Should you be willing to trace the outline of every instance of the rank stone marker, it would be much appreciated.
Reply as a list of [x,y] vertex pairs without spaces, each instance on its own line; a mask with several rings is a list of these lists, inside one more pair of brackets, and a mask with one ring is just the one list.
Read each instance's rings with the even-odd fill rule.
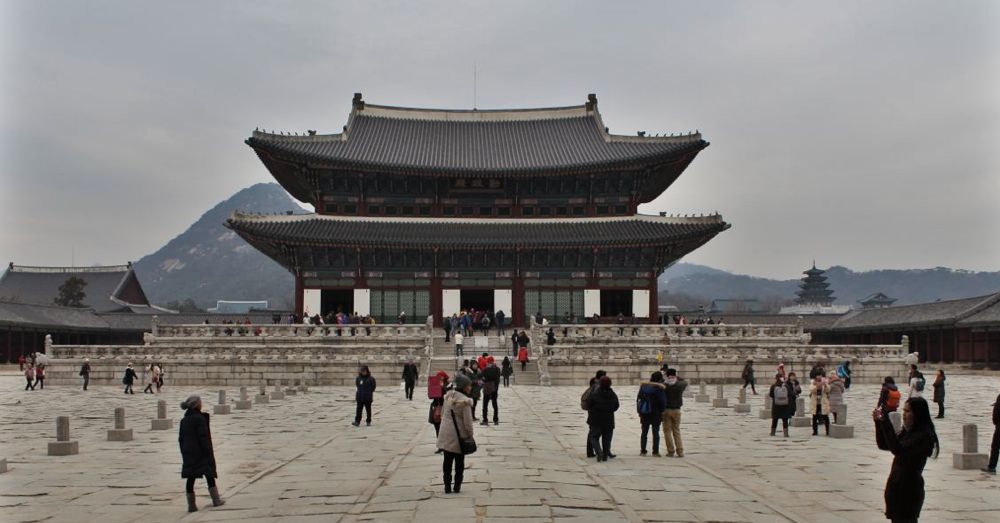
[[811,427],[811,418],[806,417],[805,398],[801,395],[796,398],[796,411],[791,421],[791,425],[794,427]]
[[854,438],[854,426],[846,424],[847,418],[847,408],[846,403],[835,407],[835,411],[837,415],[836,422],[831,425],[829,435],[833,438],[841,439]]
[[251,408],[252,402],[249,400],[247,387],[241,385],[240,389],[240,399],[235,401],[235,408],[238,410],[246,410]]
[[79,453],[79,445],[77,440],[70,441],[70,420],[68,416],[60,416],[56,418],[56,432],[57,442],[48,442],[48,456],[60,456],[75,455]]
[[125,408],[119,407],[114,409],[114,428],[107,431],[107,441],[133,441],[133,431],[125,427],[126,422],[125,417]]
[[269,403],[269,397],[266,391],[266,387],[265,383],[261,382],[259,388],[259,394],[255,396],[255,403],[260,404],[264,404]]
[[712,400],[712,404],[713,408],[729,408],[728,401],[724,396],[724,392],[723,385],[719,384],[721,385],[717,385],[717,397]]
[[0,473],[5,473],[8,471],[7,460],[5,457],[4,459],[0,459]]
[[963,447],[962,452],[957,452],[953,453],[953,468],[961,470],[973,470],[980,469],[988,465],[988,457],[986,454],[978,453],[978,432],[977,425],[973,424],[965,424],[963,427]]
[[168,418],[167,417],[167,408],[165,400],[159,400],[157,404],[157,415],[156,419],[151,420],[151,430],[167,430],[173,428],[173,420]]
[[739,413],[747,413],[751,412],[751,407],[746,401],[746,390],[744,387],[740,387],[738,394],[738,403],[734,407],[734,412]]
[[213,414],[219,415],[231,413],[232,406],[227,403],[226,392],[225,390],[218,390],[218,404],[213,407]]
[[270,395],[270,400],[283,400],[285,396],[280,387],[280,384],[276,384],[274,389]]
[[772,415],[772,405],[773,399],[768,395],[764,397],[764,408],[759,411],[759,419],[771,419]]
[[707,392],[706,385],[703,381],[699,385],[699,392],[695,397],[695,401],[701,403],[705,403],[709,402],[710,398]]

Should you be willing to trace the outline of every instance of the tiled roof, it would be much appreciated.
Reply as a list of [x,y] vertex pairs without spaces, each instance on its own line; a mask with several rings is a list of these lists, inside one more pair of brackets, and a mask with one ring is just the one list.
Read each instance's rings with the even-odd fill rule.
[[880,308],[855,310],[845,315],[832,326],[832,330],[841,331],[902,328],[915,326],[950,325],[978,313],[1000,301],[1000,293],[964,299],[941,301],[928,303]]
[[989,325],[995,327],[1000,327],[1000,298],[996,302],[964,318],[956,324],[960,327],[973,327]]
[[541,173],[553,171],[584,171],[635,165],[655,165],[685,158],[689,161],[699,151],[709,145],[698,132],[675,136],[622,136],[608,134],[596,106],[596,97],[583,106],[519,110],[475,110],[463,111],[401,108],[366,104],[357,97],[344,132],[330,135],[307,135],[279,134],[255,131],[246,143],[260,152],[336,166],[389,169],[439,174],[454,173]]
[[0,301],[0,325],[8,325],[22,327],[36,327],[86,329],[98,329],[105,330],[109,329],[109,325],[90,308],[76,308]]
[[637,215],[626,217],[600,218],[526,219],[402,218],[367,218],[310,214],[293,216],[257,216],[234,213],[225,225],[247,239],[276,240],[293,244],[370,246],[375,247],[429,247],[433,246],[479,248],[531,246],[577,247],[597,245],[617,246],[640,245],[657,245],[685,239],[707,239],[730,227],[717,215],[695,218],[681,218]]
[[73,276],[83,279],[87,284],[82,291],[86,294],[82,304],[99,312],[118,311],[133,305],[119,298],[119,294],[128,280],[134,273],[130,266],[76,267],[30,267],[11,264],[0,280],[0,299],[22,303],[51,305],[59,294],[59,287],[65,283],[67,279]]
[[[767,325],[785,325],[801,323],[805,331],[820,330],[825,330],[843,316],[839,314],[808,314],[799,316],[794,314],[740,313],[705,313],[706,316],[710,316],[717,321],[721,320],[730,325],[744,324]],[[688,315],[689,320],[692,315]]]

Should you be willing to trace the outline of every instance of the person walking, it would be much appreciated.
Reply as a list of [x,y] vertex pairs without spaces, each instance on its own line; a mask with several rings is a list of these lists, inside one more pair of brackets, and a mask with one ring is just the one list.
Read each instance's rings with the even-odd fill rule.
[[817,375],[813,380],[810,386],[809,400],[811,409],[813,413],[812,418],[812,424],[813,436],[818,435],[818,424],[823,423],[825,427],[825,433],[829,437],[830,425],[830,419],[829,415],[831,407],[829,397],[829,386],[822,375]]
[[39,363],[35,370],[35,384],[39,390],[44,390],[45,366]]
[[589,438],[591,447],[594,449],[598,463],[616,457],[611,451],[611,445],[615,426],[614,413],[620,406],[618,396],[611,387],[612,383],[611,378],[605,375],[598,380],[598,388],[591,393],[588,399],[588,423],[590,427]]
[[899,408],[901,400],[901,393],[894,381],[894,377],[886,376],[881,389],[879,399],[876,408],[883,408],[883,413],[894,412]]
[[442,322],[442,324],[445,334],[445,343],[448,343],[450,341],[452,329],[452,323],[450,317],[445,317]]
[[789,418],[791,418],[795,411],[796,395],[795,388],[790,381],[785,381],[780,373],[775,375],[775,382],[770,386],[769,395],[772,399],[772,415],[770,435],[775,436],[778,420],[780,419],[782,423],[784,437],[789,437],[788,424]]
[[516,358],[518,354],[519,345],[518,344],[519,335],[517,330],[513,328],[511,337],[512,349],[512,356]]
[[938,413],[936,417],[938,419],[943,419],[945,408],[944,404],[945,398],[945,380],[946,378],[943,369],[940,368],[933,383],[933,402],[938,404]]
[[156,393],[159,394],[164,384],[164,380],[165,372],[162,366],[158,364],[154,364],[154,368],[156,375]]
[[884,490],[885,515],[890,521],[916,522],[919,518],[925,495],[925,487],[922,473],[928,457],[936,457],[939,450],[939,442],[931,417],[927,401],[921,397],[914,397],[907,400],[903,407],[902,420],[903,430],[897,434],[888,416],[879,409],[873,410],[873,418],[879,428],[877,443],[880,449],[890,451],[894,456],[890,473]]
[[662,414],[663,422],[663,431],[667,454],[670,458],[675,455],[679,458],[684,457],[684,448],[680,431],[681,417],[681,411],[683,404],[683,395],[688,385],[686,381],[679,377],[676,369],[668,367],[665,372],[665,379],[664,384],[666,399],[665,407]]
[[839,376],[843,379],[844,383],[845,390],[849,389],[851,384],[851,376],[852,372],[850,366],[850,360],[846,360],[838,367],[837,372]]
[[470,379],[472,384],[471,394],[472,404],[472,419],[476,422],[481,420],[475,416],[477,409],[478,403],[482,394],[483,386],[482,372],[479,368],[477,361],[471,361],[467,371],[467,375]]
[[412,401],[415,384],[419,377],[419,371],[417,366],[411,357],[404,365],[402,373],[402,378],[404,382],[404,392],[406,399]]
[[453,338],[455,345],[455,357],[464,356],[464,347],[463,349],[464,341],[464,336],[462,332],[458,331],[453,334]]
[[24,369],[24,375],[27,383],[24,391],[34,390],[34,386],[35,372],[34,366],[29,362],[26,369]]
[[441,417],[443,421],[437,440],[437,446],[444,453],[442,470],[445,493],[460,493],[464,475],[465,465],[465,454],[462,447],[462,442],[472,440],[474,433],[472,401],[469,397],[472,387],[471,381],[464,374],[457,374],[455,378],[455,387],[445,394]]
[[501,370],[496,364],[494,356],[488,356],[486,360],[486,367],[482,372],[483,387],[482,392],[483,396],[482,415],[481,425],[488,426],[488,407],[492,402],[493,412],[493,425],[499,424],[498,409],[498,390],[500,386]]
[[753,394],[756,395],[754,371],[752,359],[748,359],[743,369],[742,374],[742,378],[744,382],[742,388],[745,389],[749,385],[751,388]]
[[497,333],[500,338],[505,337],[505,322],[506,316],[503,310],[498,310],[495,314],[496,325],[497,329]]
[[89,383],[91,369],[89,361],[89,358],[85,358],[80,370],[79,374],[83,379],[83,390],[86,391],[88,387]]
[[845,388],[843,380],[838,375],[836,371],[830,371],[828,383],[829,391],[828,395],[829,399],[829,408],[835,422],[838,420],[838,413],[840,406],[844,405],[844,398]]
[[648,433],[652,428],[653,450],[652,455],[660,458],[660,429],[667,400],[663,383],[664,379],[663,374],[659,371],[652,373],[649,382],[641,385],[637,394],[636,407],[641,424],[640,455],[647,456]]
[[991,448],[987,466],[982,469],[982,471],[991,474],[996,474],[996,469],[1000,455],[1000,395],[998,395],[993,405],[992,420],[994,427],[994,431],[991,444]]
[[158,373],[154,371],[154,365],[150,364],[145,370],[144,374],[149,377],[146,381],[146,386],[143,391],[144,394],[147,393],[153,394],[153,389],[154,384],[158,383]]
[[509,356],[505,356],[502,362],[501,369],[501,373],[503,380],[504,387],[509,387],[510,383],[510,376],[514,373],[512,363]]
[[526,372],[526,366],[529,361],[529,356],[527,347],[521,346],[519,349],[517,357],[521,365],[522,372]]
[[908,398],[923,397],[923,392],[925,388],[926,381],[922,373],[918,370],[917,365],[913,364],[910,367],[910,371],[908,381],[909,387],[909,391]]
[[134,391],[132,389],[134,381],[138,378],[138,376],[133,367],[133,365],[130,361],[127,365],[123,379],[123,384],[125,385],[124,392],[126,394],[134,394]]
[[366,426],[370,426],[372,417],[371,410],[375,389],[376,391],[376,380],[370,373],[369,366],[362,366],[356,379],[356,412],[355,419],[352,425],[356,427],[360,426],[362,411],[364,409],[366,416]]
[[180,424],[179,433],[179,444],[182,457],[182,467],[181,476],[187,480],[185,490],[188,507],[188,513],[198,511],[194,489],[195,480],[200,477],[204,477],[207,483],[214,507],[225,505],[225,501],[221,498],[216,484],[217,470],[210,428],[210,418],[208,413],[202,411],[202,403],[200,397],[196,395],[191,395],[180,405],[185,414]]

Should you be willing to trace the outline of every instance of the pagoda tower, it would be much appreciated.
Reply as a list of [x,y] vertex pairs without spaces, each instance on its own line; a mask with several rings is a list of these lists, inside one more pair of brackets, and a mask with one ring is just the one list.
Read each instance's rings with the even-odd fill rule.
[[835,299],[833,295],[833,291],[829,288],[830,284],[826,281],[825,271],[816,268],[815,261],[812,267],[802,273],[806,275],[802,280],[800,284],[800,290],[795,294],[799,295],[795,302],[800,305],[817,305],[828,307],[832,305]]

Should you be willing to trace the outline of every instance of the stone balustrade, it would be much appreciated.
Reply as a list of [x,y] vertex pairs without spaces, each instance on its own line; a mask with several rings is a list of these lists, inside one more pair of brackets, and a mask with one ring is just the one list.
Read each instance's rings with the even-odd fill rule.
[[275,338],[285,338],[299,340],[306,338],[329,340],[344,338],[398,339],[403,338],[424,339],[427,335],[427,326],[423,324],[335,325],[277,324],[195,324],[167,325],[154,323],[153,332],[144,337],[147,345],[173,341],[177,339],[204,339],[209,338],[239,341],[253,340],[258,343],[265,343]]
[[543,327],[533,323],[532,332],[543,335],[547,329],[552,328],[558,340],[565,340],[573,343],[632,344],[636,342],[671,343],[712,343],[723,340],[729,343],[809,343],[812,336],[804,332],[801,325],[709,325],[705,324],[693,325],[604,324],[597,325],[575,324],[550,324]]

